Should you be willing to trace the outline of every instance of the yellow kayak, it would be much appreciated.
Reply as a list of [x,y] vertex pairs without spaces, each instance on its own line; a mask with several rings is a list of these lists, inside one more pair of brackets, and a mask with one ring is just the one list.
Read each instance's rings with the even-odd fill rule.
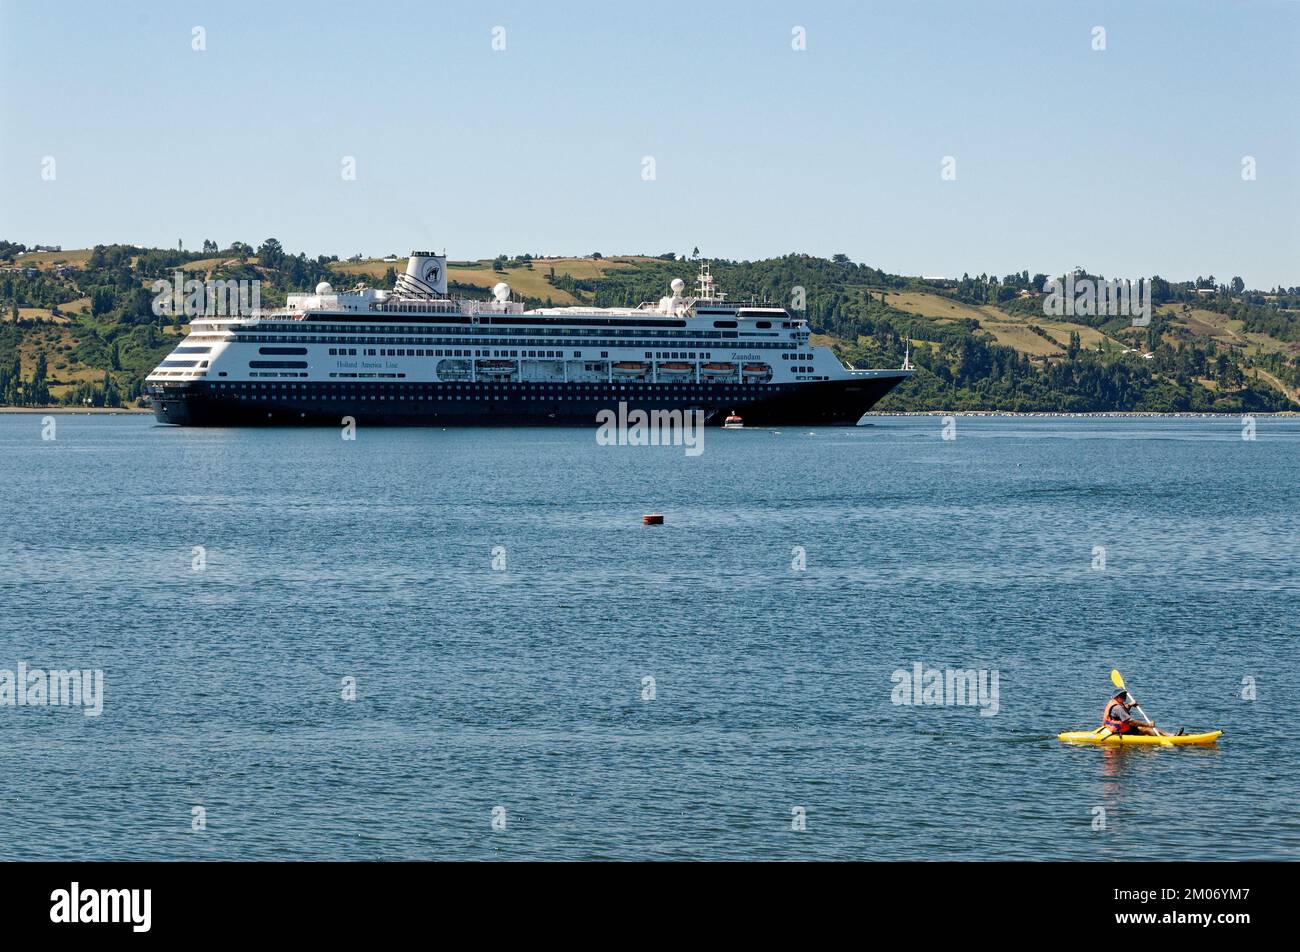
[[1093,731],[1071,731],[1058,734],[1059,741],[1071,743],[1107,745],[1185,745],[1214,744],[1223,732],[1219,731],[1169,736],[1153,736],[1130,734],[1118,735],[1112,734],[1104,736],[1101,728]]

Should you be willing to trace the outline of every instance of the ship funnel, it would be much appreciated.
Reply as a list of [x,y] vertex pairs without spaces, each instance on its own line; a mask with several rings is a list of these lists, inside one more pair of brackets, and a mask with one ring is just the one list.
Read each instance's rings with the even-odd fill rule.
[[447,292],[446,257],[432,252],[421,252],[413,251],[409,257],[406,272],[398,277],[395,289],[398,293],[407,296],[445,296]]

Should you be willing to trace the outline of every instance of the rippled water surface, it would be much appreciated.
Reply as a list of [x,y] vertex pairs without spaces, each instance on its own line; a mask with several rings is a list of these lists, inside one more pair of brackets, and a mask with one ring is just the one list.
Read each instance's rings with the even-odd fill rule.
[[[597,447],[591,430],[364,430],[350,443],[333,430],[190,430],[159,427],[147,416],[58,416],[57,440],[42,441],[40,415],[0,415],[0,666],[103,669],[106,695],[99,718],[69,708],[0,706],[0,858],[234,858],[1293,859],[1300,856],[1297,635],[1300,541],[1300,421],[1260,418],[1255,441],[1242,440],[1240,419],[959,419],[956,441],[942,441],[938,418],[879,418],[859,429],[709,431],[699,458],[674,448]],[[1095,725],[1118,666],[1148,713],[1167,726],[1226,730],[1217,748],[1122,750],[1065,747],[1055,733]],[[915,665],[998,672],[997,714],[971,706],[894,705],[892,672]],[[357,700],[342,700],[343,678],[355,678]],[[192,831],[194,807],[206,810],[206,830]],[[648,511],[664,513],[664,527],[641,525]]]

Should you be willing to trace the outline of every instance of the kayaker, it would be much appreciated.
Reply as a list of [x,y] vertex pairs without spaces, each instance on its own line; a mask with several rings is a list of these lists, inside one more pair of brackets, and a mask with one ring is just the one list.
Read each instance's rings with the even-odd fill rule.
[[1166,732],[1158,729],[1154,723],[1147,723],[1134,720],[1129,713],[1130,709],[1135,706],[1126,690],[1120,690],[1108,701],[1103,710],[1102,727],[1114,734],[1134,733],[1150,736],[1171,736]]

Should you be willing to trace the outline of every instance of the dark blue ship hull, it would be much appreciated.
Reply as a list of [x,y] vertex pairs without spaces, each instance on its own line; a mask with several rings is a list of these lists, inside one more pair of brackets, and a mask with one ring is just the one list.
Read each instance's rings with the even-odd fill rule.
[[899,370],[839,380],[779,384],[527,383],[428,383],[396,381],[302,382],[189,382],[175,386],[153,384],[149,388],[158,422],[194,426],[305,425],[339,426],[349,416],[359,425],[460,426],[597,425],[597,414],[626,403],[628,410],[701,410],[707,425],[721,425],[732,412],[741,416],[747,426],[806,425],[851,425],[912,372]]

